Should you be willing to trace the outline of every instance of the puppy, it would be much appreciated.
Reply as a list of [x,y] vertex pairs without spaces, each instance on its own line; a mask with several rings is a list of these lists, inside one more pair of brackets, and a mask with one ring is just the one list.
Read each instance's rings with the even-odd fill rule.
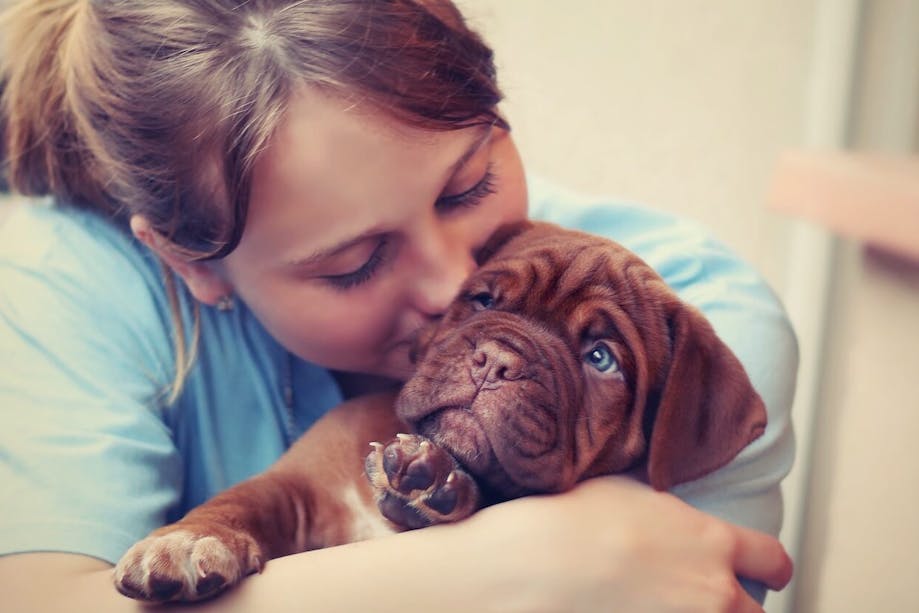
[[114,569],[115,588],[129,597],[156,602],[209,598],[262,568],[267,559],[468,517],[482,506],[530,494],[562,492],[592,476],[630,472],[661,490],[698,478],[726,464],[766,429],[766,411],[739,362],[697,310],[681,302],[647,264],[615,242],[545,224],[527,223],[500,231],[480,253],[480,269],[467,281],[443,318],[421,333],[415,352],[416,372],[397,395],[368,396],[341,405],[322,418],[268,471],[229,489],[133,546]]

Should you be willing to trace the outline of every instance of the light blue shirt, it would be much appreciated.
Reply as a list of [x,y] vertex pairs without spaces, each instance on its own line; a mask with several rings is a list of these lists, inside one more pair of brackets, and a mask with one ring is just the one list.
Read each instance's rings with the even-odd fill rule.
[[[180,398],[168,407],[165,400],[174,373],[173,326],[157,260],[124,230],[95,215],[65,207],[31,206],[16,208],[0,230],[0,544],[0,553],[51,551],[81,553],[114,563],[131,544],[223,489],[265,469],[316,419],[342,399],[329,372],[290,356],[240,303],[229,313],[202,306],[197,357]],[[793,461],[793,440],[789,417],[797,365],[797,344],[781,305],[759,274],[695,224],[648,208],[577,197],[537,180],[529,181],[532,217],[611,237],[644,257],[685,300],[703,310],[719,335],[739,357],[770,411],[767,431],[728,466],[700,480],[677,487],[674,493],[701,509],[740,524],[777,535],[783,517],[779,484]],[[191,330],[190,306],[183,303],[187,329]]]

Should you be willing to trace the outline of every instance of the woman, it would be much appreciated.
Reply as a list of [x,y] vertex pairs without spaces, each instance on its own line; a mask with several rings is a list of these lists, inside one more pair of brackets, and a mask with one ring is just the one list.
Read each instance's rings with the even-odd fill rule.
[[500,225],[532,215],[611,236],[640,253],[689,301],[701,307],[743,362],[770,411],[769,431],[726,468],[675,493],[698,508],[624,478],[595,479],[562,496],[526,498],[486,509],[466,522],[276,560],[260,575],[210,605],[224,610],[353,609],[560,610],[760,610],[761,584],[742,590],[737,576],[780,589],[790,577],[790,562],[778,542],[758,530],[777,533],[781,515],[778,487],[792,456],[788,418],[796,360],[794,340],[781,309],[758,275],[691,225],[639,208],[584,202],[531,180],[530,193],[507,123],[495,108],[500,99],[490,52],[447,0],[372,0],[111,2],[35,0],[14,5],[4,17],[3,133],[10,185],[21,193],[52,196],[54,205],[17,209],[2,229],[0,245],[0,407],[0,478],[4,485],[0,540],[0,588],[12,610],[123,610],[136,606],[111,588],[110,567],[130,544],[222,489],[265,468],[312,422],[344,397],[407,376],[410,339],[425,322],[439,315],[475,264],[475,252]]

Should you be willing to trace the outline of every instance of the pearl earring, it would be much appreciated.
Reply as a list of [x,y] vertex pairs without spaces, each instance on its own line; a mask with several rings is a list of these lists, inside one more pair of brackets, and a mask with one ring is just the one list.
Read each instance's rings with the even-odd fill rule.
[[235,305],[233,296],[229,294],[220,297],[217,302],[216,305],[217,310],[224,312],[233,310]]

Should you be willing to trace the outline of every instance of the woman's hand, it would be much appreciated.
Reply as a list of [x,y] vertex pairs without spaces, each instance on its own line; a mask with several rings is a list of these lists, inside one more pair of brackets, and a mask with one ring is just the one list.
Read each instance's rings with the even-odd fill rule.
[[481,572],[494,577],[488,584],[500,592],[492,595],[509,610],[594,611],[761,611],[762,607],[741,588],[736,575],[764,583],[772,589],[782,589],[792,577],[792,562],[778,541],[765,534],[733,525],[692,508],[672,495],[659,492],[626,477],[603,477],[587,481],[565,495],[523,498],[486,509],[455,528],[469,539],[466,544],[481,548]]

